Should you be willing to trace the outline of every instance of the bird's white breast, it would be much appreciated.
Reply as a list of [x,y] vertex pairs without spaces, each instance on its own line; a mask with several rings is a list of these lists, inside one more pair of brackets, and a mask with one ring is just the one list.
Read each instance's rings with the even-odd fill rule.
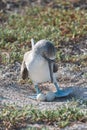
[[33,53],[30,53],[27,58],[26,65],[29,72],[29,76],[33,82],[38,83],[40,83],[50,81],[50,74],[49,70],[48,63],[41,55],[35,55],[34,57]]

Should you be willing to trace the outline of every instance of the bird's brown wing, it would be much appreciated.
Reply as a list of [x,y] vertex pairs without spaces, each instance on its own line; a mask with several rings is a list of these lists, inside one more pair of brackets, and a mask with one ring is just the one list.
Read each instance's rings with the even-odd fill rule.
[[58,70],[58,65],[59,64],[55,63],[53,65],[53,71],[55,74]]
[[29,77],[29,69],[28,71],[25,63],[27,63],[29,56],[30,55],[32,51],[29,51],[25,53],[24,56],[21,67],[21,75],[22,79],[25,79]]
[[21,67],[21,75],[22,79],[24,79],[28,78],[28,71],[26,67],[25,61],[23,61]]

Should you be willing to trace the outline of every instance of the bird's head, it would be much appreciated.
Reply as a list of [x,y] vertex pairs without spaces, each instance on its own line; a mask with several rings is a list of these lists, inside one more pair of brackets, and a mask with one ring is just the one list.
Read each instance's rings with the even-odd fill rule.
[[53,44],[52,43],[52,42],[45,40],[41,40],[37,42],[34,47],[34,53],[43,57],[48,63],[49,69],[51,80],[52,83],[53,81],[53,63],[56,57],[56,50]]

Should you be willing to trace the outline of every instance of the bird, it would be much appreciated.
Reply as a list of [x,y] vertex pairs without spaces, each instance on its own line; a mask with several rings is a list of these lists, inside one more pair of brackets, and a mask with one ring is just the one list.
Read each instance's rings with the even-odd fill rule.
[[31,38],[32,49],[24,54],[24,55],[21,67],[21,75],[22,79],[25,79],[29,77],[32,81],[34,85],[36,91],[36,95],[34,96],[36,96],[41,93],[41,90],[39,89],[39,85],[37,84],[41,83],[48,82],[48,81],[52,83],[53,83],[56,88],[56,92],[54,92],[56,98],[57,97],[63,97],[69,95],[71,92],[71,90],[61,90],[58,84],[57,79],[55,75],[55,74],[58,70],[58,66],[56,62],[55,63],[56,55],[56,49],[54,45],[51,41],[45,39],[39,40],[39,41],[35,43],[33,38],[32,40]]

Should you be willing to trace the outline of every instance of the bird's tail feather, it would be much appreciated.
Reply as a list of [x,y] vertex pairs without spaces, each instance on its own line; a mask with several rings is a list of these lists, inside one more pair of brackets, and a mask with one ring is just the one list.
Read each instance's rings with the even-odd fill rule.
[[32,51],[34,48],[34,43],[35,45],[34,40],[33,38],[31,39]]

